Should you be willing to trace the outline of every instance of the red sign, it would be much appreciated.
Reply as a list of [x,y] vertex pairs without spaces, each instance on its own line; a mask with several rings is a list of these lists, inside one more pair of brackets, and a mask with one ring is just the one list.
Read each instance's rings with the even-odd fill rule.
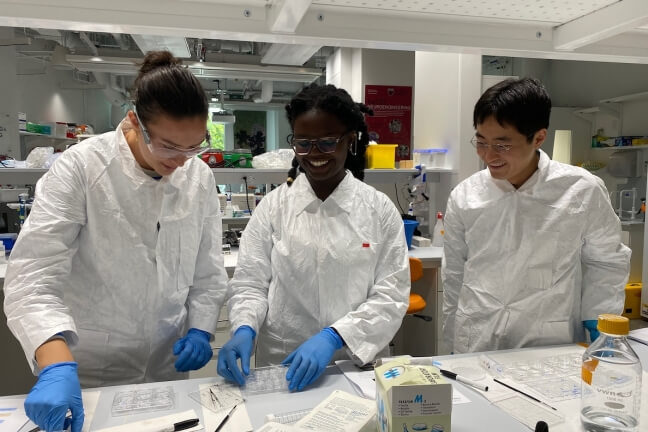
[[397,144],[396,153],[396,161],[411,159],[411,122],[412,100],[412,86],[365,85],[365,104],[374,111],[374,116],[366,116],[366,121],[369,133],[369,139],[375,141],[379,144]]

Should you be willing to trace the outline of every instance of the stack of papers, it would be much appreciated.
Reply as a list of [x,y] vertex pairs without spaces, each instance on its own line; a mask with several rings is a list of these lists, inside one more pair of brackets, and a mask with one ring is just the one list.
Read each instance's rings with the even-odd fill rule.
[[648,327],[644,328],[630,331],[628,338],[644,344],[648,345]]

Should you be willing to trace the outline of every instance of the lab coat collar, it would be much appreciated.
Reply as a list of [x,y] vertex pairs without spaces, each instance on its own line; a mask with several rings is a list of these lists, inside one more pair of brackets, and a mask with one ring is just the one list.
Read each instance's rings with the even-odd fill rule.
[[192,161],[187,161],[184,166],[178,168],[169,176],[164,176],[157,180],[148,175],[142,168],[136,160],[129,146],[124,133],[133,127],[127,117],[122,120],[117,128],[115,135],[116,144],[112,147],[118,149],[118,153],[122,163],[124,173],[139,187],[149,185],[168,184],[179,190],[181,184],[186,181],[187,175],[187,167]]
[[532,175],[517,189],[507,180],[503,179],[495,179],[490,175],[490,171],[486,168],[487,175],[497,188],[504,192],[523,191],[527,191],[533,188],[539,181],[541,179],[545,178],[549,168],[550,160],[547,154],[543,150],[539,149],[537,151],[539,155],[538,167]]
[[[304,173],[300,173],[295,180],[290,189],[293,195],[293,200],[295,208],[296,214],[299,214],[311,205],[322,204],[322,202],[316,195],[308,179]],[[353,184],[354,179],[352,174],[347,170],[344,178],[332,193],[325,201],[326,204],[331,203],[335,205],[349,214],[353,205],[352,199],[354,189]]]

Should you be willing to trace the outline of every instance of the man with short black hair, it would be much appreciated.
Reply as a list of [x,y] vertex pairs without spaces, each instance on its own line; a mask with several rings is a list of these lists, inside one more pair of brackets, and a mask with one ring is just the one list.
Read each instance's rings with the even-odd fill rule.
[[448,201],[445,220],[445,240],[442,272],[444,291],[444,340],[450,350],[459,353],[567,343],[585,340],[584,328],[588,328],[592,341],[597,337],[596,320],[599,313],[622,313],[624,301],[624,289],[629,273],[630,250],[621,243],[620,222],[611,205],[603,181],[584,169],[553,161],[540,148],[546,137],[552,103],[543,85],[534,78],[507,79],[488,89],[477,102],[474,112],[475,137],[471,140],[486,168],[466,179],[453,190]]

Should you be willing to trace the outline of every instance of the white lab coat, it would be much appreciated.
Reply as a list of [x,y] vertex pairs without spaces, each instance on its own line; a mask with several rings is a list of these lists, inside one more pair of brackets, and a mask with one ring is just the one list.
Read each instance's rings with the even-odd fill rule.
[[397,210],[387,196],[355,178],[348,170],[346,176],[331,195],[323,202],[316,197],[306,176],[299,175],[291,188],[284,184],[264,198],[256,209],[242,236],[237,267],[230,285],[229,316],[233,332],[242,325],[248,325],[257,331],[256,366],[279,363],[302,343],[325,327],[333,326],[347,344],[347,351],[340,351],[335,358],[351,358],[359,363],[369,362],[379,354],[386,354],[389,343],[400,326],[408,305],[410,288],[409,263],[402,220]]
[[601,179],[580,168],[552,161],[540,150],[539,166],[535,173],[517,190],[507,181],[492,178],[487,168],[458,184],[449,197],[445,220],[445,240],[442,270],[444,293],[444,341],[449,349],[457,353],[568,343],[585,340],[582,321],[596,319],[599,313],[622,313],[624,301],[624,288],[629,272],[630,250],[621,243],[619,219],[612,209],[606,189]]
[[221,220],[215,183],[209,166],[194,157],[170,175],[157,181],[144,173],[133,157],[122,131],[129,123],[125,119],[117,130],[85,141],[65,151],[37,184],[34,205],[13,249],[5,280],[5,311],[10,329],[20,342],[35,374],[39,371],[33,355],[40,345],[56,333],[63,333],[79,366],[79,376],[84,387],[178,379],[187,375],[175,372],[172,345],[191,326],[213,334],[227,290],[221,247]]

